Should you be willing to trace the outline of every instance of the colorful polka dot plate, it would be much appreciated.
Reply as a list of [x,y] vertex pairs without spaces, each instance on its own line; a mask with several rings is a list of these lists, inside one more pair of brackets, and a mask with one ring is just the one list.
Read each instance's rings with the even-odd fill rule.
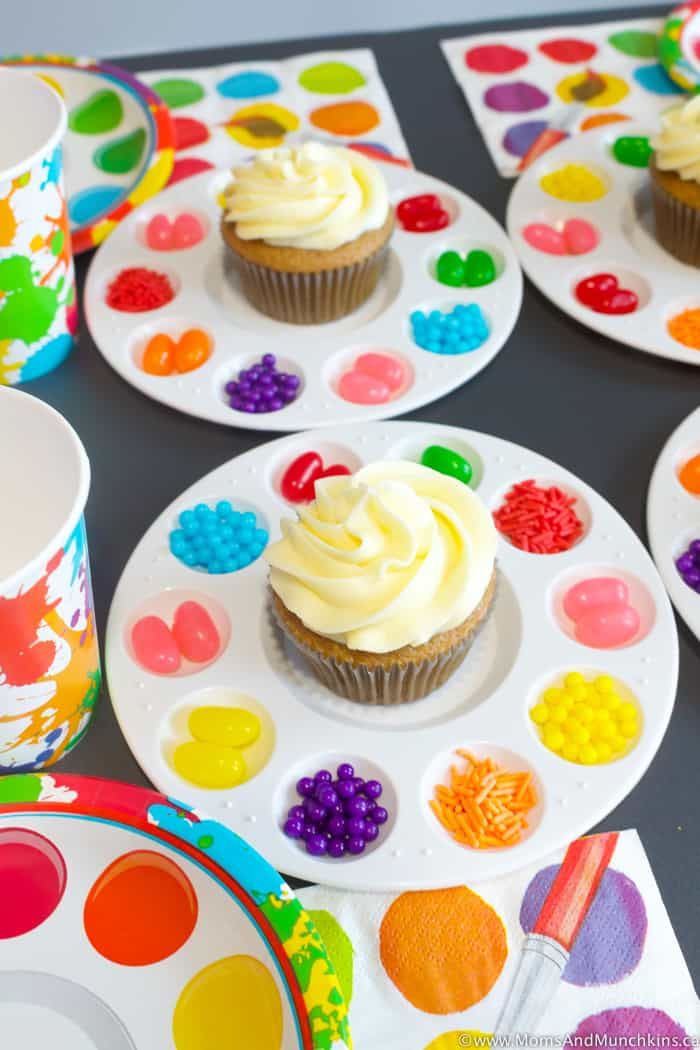
[[[125,380],[152,398],[182,412],[230,426],[285,431],[381,418],[413,410],[442,396],[476,376],[500,351],[515,325],[522,297],[522,276],[513,248],[501,227],[479,205],[458,190],[424,174],[389,164],[381,166],[397,211],[405,199],[430,197],[440,203],[427,219],[443,226],[433,232],[410,232],[399,223],[392,237],[387,267],[374,293],[356,312],[334,323],[310,326],[280,323],[261,314],[245,299],[231,267],[219,229],[221,214],[220,196],[230,179],[227,171],[205,173],[168,187],[158,198],[129,217],[99,250],[89,270],[83,304],[90,331],[103,356]],[[232,408],[226,387],[269,352],[278,356],[278,368],[297,377],[296,396],[280,410],[253,412]],[[164,333],[176,339],[191,327],[203,328],[210,336],[211,352],[203,366],[184,374],[154,375],[144,370],[144,352],[153,335]],[[476,312],[486,326],[464,352],[431,352],[415,342],[412,315],[435,313],[444,318],[457,306]],[[170,300],[157,308],[129,313],[112,308],[107,302],[115,277],[135,268],[165,275],[171,287]],[[494,279],[480,287],[451,287],[437,280],[435,265],[446,249],[464,254],[484,248],[494,262]],[[185,214],[198,217],[206,235],[190,248],[164,251],[148,248],[146,231],[159,213],[174,223]],[[366,384],[353,382],[349,389],[341,382],[362,355],[375,351],[398,362],[403,377],[396,388],[375,387],[365,395]],[[406,221],[420,221],[422,216],[413,212]],[[357,397],[368,397],[371,403],[358,403]]]
[[[126,740],[145,773],[162,791],[208,810],[262,851],[280,870],[316,882],[357,890],[423,888],[484,880],[520,869],[594,826],[632,790],[657,752],[671,713],[677,683],[677,637],[671,606],[649,555],[631,529],[608,503],[564,468],[524,448],[484,434],[433,424],[393,422],[333,427],[275,440],[230,461],[189,488],[157,519],[133,552],[114,595],[106,635],[106,669],[112,702]],[[296,505],[283,498],[290,467],[304,453],[316,451],[324,463],[351,470],[380,459],[421,459],[424,449],[436,445],[453,450],[472,465],[471,483],[491,511],[500,507],[513,485],[533,478],[540,486],[554,486],[572,502],[582,531],[563,553],[538,556],[499,540],[497,591],[492,612],[460,669],[439,689],[421,701],[387,706],[353,703],[322,686],[276,628],[269,606],[264,545],[280,536],[280,517],[293,515]],[[431,805],[434,787],[448,779],[456,747],[487,756],[506,769],[531,774],[537,798],[521,841],[507,848],[467,848],[438,823]],[[314,856],[283,832],[299,779],[352,763],[355,776],[382,782],[381,804],[389,816],[360,855]],[[573,672],[576,692],[584,693],[575,672],[619,693],[631,718],[628,743],[612,762],[601,763],[608,746],[600,745],[595,765],[564,758],[563,741],[542,735],[537,704]],[[611,649],[596,648],[578,641],[569,596],[580,582],[603,577],[624,584],[638,618],[633,636]],[[245,554],[215,553],[219,564],[198,567],[197,518],[207,531],[211,508],[223,518],[251,515],[250,544]],[[172,652],[167,633],[189,601],[203,607],[214,627],[213,642],[199,665]],[[222,706],[241,723],[257,727],[257,738],[236,751],[228,727],[201,733],[201,722]],[[166,659],[167,668],[150,658],[144,665],[139,632],[157,625],[165,642],[150,653]]]
[[243,1046],[250,1050],[341,1050],[350,1046],[346,1010],[338,981],[314,926],[282,878],[238,836],[214,821],[152,791],[99,779],[75,776],[20,774],[0,780],[0,1024],[12,1044],[33,1047],[50,1045],[60,1050],[193,1050]]
[[[585,133],[552,148],[522,174],[512,190],[507,212],[507,227],[525,272],[540,291],[565,313],[597,332],[626,345],[660,356],[700,366],[700,304],[697,269],[677,261],[656,242],[648,171],[649,139],[655,128],[629,122]],[[568,242],[567,229],[571,221],[586,232],[582,243]]]
[[174,163],[174,129],[168,108],[151,89],[127,70],[91,59],[51,55],[6,56],[1,63],[33,69],[53,86],[64,99],[68,112],[69,125],[64,144],[68,206],[74,254],[88,250],[101,243],[132,210],[158,192],[167,182]]
[[695,540],[700,538],[700,409],[696,409],[684,420],[667,440],[658,458],[651,477],[647,501],[647,528],[651,551],[661,577],[676,609],[691,631],[700,641],[700,590],[693,578],[677,564]]

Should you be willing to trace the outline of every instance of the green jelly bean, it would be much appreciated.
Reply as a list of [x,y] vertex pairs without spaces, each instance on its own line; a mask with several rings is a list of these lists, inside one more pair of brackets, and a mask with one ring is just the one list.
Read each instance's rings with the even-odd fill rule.
[[421,464],[436,471],[452,477],[466,484],[471,481],[473,472],[470,462],[451,449],[437,445],[433,445],[426,448],[421,455]]
[[621,136],[616,139],[612,151],[615,158],[621,164],[640,168],[647,167],[653,151],[648,138],[644,136]]
[[469,252],[466,258],[465,269],[465,284],[470,287],[478,287],[492,283],[496,277],[495,265],[492,256],[484,250],[476,249]]
[[455,287],[459,287],[465,284],[465,262],[456,251],[445,251],[440,256],[437,262],[436,271],[438,280],[443,284]]

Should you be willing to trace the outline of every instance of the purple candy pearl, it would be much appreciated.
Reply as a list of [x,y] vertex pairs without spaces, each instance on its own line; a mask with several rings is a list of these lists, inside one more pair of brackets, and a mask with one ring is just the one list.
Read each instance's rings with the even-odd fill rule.
[[365,828],[364,837],[366,842],[370,843],[376,840],[379,834],[379,826],[368,820],[365,823]]
[[346,820],[340,815],[333,815],[326,821],[325,830],[335,837],[344,835],[346,831]]
[[339,838],[331,838],[327,846],[327,852],[329,856],[335,859],[341,858],[345,853],[346,848],[343,839]]
[[285,822],[283,830],[288,837],[295,839],[301,838],[304,830],[304,825],[302,821],[298,819],[290,818]]
[[388,812],[383,806],[376,806],[368,816],[369,820],[378,825],[383,825],[388,819]]
[[234,381],[229,381],[225,386],[225,392],[230,395],[238,393],[239,388],[239,384]]
[[346,825],[347,833],[352,837],[365,837],[366,827],[366,821],[361,817],[356,816],[348,818]]
[[313,779],[309,777],[303,777],[297,781],[296,788],[298,794],[304,798],[310,798],[315,794],[316,785]]
[[296,805],[291,807],[288,813],[288,819],[298,819],[305,820],[306,816],[305,810],[302,805]]
[[348,780],[341,780],[338,784],[336,790],[340,798],[349,800],[355,797],[356,791],[354,780]]
[[327,853],[328,845],[328,841],[324,835],[320,833],[317,833],[306,839],[306,849],[309,854],[313,856],[323,856]]
[[342,763],[337,768],[337,775],[339,780],[352,780],[355,774],[354,767],[348,763]]
[[270,353],[266,353],[262,358],[262,364],[267,367],[273,367],[276,363],[276,356]]
[[358,855],[364,852],[365,846],[366,844],[364,838],[353,836],[347,840],[347,848],[348,852],[354,855]]
[[694,539],[690,544],[689,548],[690,552],[694,555],[700,555],[700,539]]
[[354,779],[355,788],[357,793],[359,793],[363,791],[365,784],[364,779],[356,776]]
[[284,401],[279,398],[274,398],[269,401],[269,411],[278,411],[284,407]]
[[315,775],[313,779],[318,784],[325,783],[330,784],[332,781],[332,775],[329,770],[324,769],[320,769]]
[[314,822],[320,822],[328,815],[325,807],[314,799],[307,799],[304,804],[304,808],[308,819]]
[[356,795],[355,797],[348,800],[345,807],[346,814],[351,817],[364,817],[368,812],[368,804],[367,800]]
[[691,555],[687,552],[677,559],[676,564],[678,571],[682,574],[694,568],[694,561]]
[[335,805],[338,800],[338,797],[334,789],[328,784],[323,784],[317,787],[315,795],[317,801],[325,807],[330,807]]
[[382,794],[383,789],[381,783],[376,780],[369,780],[365,782],[364,793],[367,798],[373,800],[379,798]]
[[335,804],[329,807],[329,811],[331,815],[337,815],[344,816],[344,806],[341,801],[337,801]]
[[687,571],[684,575],[684,580],[689,586],[694,587],[700,582],[700,571],[694,568]]
[[305,841],[311,836],[318,833],[318,829],[316,825],[310,822],[305,824],[302,834],[302,837]]

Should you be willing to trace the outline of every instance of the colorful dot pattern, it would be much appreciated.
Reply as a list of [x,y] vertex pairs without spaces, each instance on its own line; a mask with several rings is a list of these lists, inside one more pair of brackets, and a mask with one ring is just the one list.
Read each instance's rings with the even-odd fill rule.
[[[602,125],[609,113],[610,120],[631,119],[656,122],[656,117],[683,89],[672,81],[662,66],[655,21],[630,21],[627,26],[593,25],[570,32],[548,30],[502,33],[492,38],[452,40],[445,45],[448,60],[483,131],[487,146],[502,174],[516,175],[518,163],[538,134],[537,126],[549,124],[553,116],[561,116],[561,103],[571,105],[576,101],[571,90],[585,78],[590,67],[606,81],[605,91],[585,103],[586,110],[601,117],[599,122],[586,115],[578,124],[580,130]],[[532,120],[517,119],[519,114],[531,114]]]
[[310,137],[355,148],[371,157],[410,167],[407,150],[389,99],[370,52],[352,51],[323,56],[318,54],[277,61],[231,64],[211,69],[145,74],[145,78],[167,103],[172,112],[176,153],[170,184],[214,168],[229,168],[255,150],[296,143]]

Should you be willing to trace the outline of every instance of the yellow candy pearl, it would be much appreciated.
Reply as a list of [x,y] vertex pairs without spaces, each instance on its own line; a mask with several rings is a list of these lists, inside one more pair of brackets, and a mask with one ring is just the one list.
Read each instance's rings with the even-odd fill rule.
[[546,726],[544,730],[543,738],[546,745],[552,751],[558,752],[565,743],[565,737],[563,732],[555,726]]
[[619,732],[621,736],[629,740],[637,736],[638,732],[638,725],[636,721],[635,722],[627,721],[619,725]]
[[593,683],[598,692],[602,694],[611,694],[614,690],[614,684],[612,678],[607,675],[602,675],[595,678]]
[[592,722],[594,717],[593,710],[586,704],[579,703],[574,706],[572,713],[582,724],[586,725]]
[[583,686],[585,687],[586,683],[583,675],[579,672],[570,672],[565,676],[564,683],[567,688],[571,688]]
[[615,733],[609,738],[608,742],[613,754],[618,754],[625,750],[627,746],[626,740],[619,733]]
[[567,719],[568,715],[566,707],[560,705],[552,709],[549,709],[549,720],[553,723],[562,725]]
[[549,705],[555,705],[561,702],[563,694],[562,690],[554,687],[548,689],[543,693],[542,700]]
[[530,714],[532,721],[536,724],[541,725],[547,722],[548,720],[554,712],[550,712],[545,703],[538,703],[531,709]]
[[567,740],[567,741],[562,748],[561,753],[564,758],[571,762],[577,762],[579,757],[579,748],[577,744]]
[[598,763],[599,758],[598,753],[593,745],[589,743],[584,743],[581,747],[579,753],[579,761],[584,764],[590,765]]
[[188,724],[189,731],[196,740],[231,747],[247,747],[254,743],[260,735],[261,727],[259,718],[244,708],[213,706],[203,706],[193,710],[189,717]]
[[612,750],[609,744],[605,741],[597,741],[594,746],[597,752],[598,762],[601,764],[609,762],[612,757]]
[[243,756],[233,747],[194,740],[179,745],[174,752],[172,761],[175,769],[182,778],[195,785],[206,789],[219,790],[236,787],[247,779],[247,768]]
[[623,702],[616,711],[616,718],[619,722],[636,721],[637,717],[637,710],[634,704],[630,702]]

